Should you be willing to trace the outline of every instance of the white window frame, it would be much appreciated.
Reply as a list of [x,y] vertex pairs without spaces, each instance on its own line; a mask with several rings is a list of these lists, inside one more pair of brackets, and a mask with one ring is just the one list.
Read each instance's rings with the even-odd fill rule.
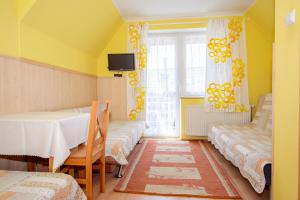
[[185,76],[186,78],[186,69],[185,62],[186,49],[184,43],[184,37],[188,35],[196,35],[201,34],[206,35],[206,28],[196,28],[192,29],[183,29],[163,30],[155,30],[149,31],[149,37],[156,37],[173,36],[177,38],[177,44],[176,53],[178,57],[177,58],[176,62],[178,71],[177,76],[179,80],[178,83],[179,90],[178,91],[180,98],[204,98],[205,96],[205,92],[202,94],[197,95],[193,94],[190,94],[186,91],[185,91],[184,87],[186,83]]

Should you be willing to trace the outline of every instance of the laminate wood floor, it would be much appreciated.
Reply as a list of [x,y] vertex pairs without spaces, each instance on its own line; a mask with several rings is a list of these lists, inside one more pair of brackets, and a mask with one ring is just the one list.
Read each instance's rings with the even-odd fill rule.
[[[114,192],[113,190],[115,186],[119,179],[115,178],[112,173],[107,173],[106,182],[106,189],[105,193],[99,194],[99,176],[95,174],[93,178],[94,182],[94,199],[99,200],[192,200],[197,198],[172,197],[167,197],[147,195],[134,194]],[[253,189],[250,184],[247,180],[243,178],[238,169],[235,167],[228,161],[211,145],[209,145],[209,148],[212,148],[214,153],[216,154],[218,160],[222,163],[230,178],[244,200],[270,200],[270,190],[266,190],[261,194],[257,194]]]

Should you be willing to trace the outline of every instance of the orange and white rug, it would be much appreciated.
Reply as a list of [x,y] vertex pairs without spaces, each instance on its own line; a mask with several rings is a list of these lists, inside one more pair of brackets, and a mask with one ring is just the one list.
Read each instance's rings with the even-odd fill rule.
[[115,191],[122,192],[174,196],[201,197],[205,198],[240,199],[240,196],[221,165],[216,161],[213,155],[210,151],[205,142],[197,141],[158,140],[146,140],[138,146],[130,157],[129,164],[125,170],[124,175],[115,187]]

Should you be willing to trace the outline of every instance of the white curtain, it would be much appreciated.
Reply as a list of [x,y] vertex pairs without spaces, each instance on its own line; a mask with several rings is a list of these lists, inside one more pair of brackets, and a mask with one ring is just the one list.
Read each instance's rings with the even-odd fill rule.
[[145,120],[145,111],[146,81],[146,77],[147,69],[146,71],[147,63],[147,33],[148,27],[144,24],[139,23],[137,24],[130,24],[128,28],[128,42],[129,52],[134,53],[135,55],[135,71],[128,72],[128,79],[127,77],[128,82],[127,86],[128,90],[127,96],[128,106],[127,104],[128,110],[128,118],[133,121],[138,120]]
[[247,62],[246,53],[245,30],[244,19],[241,17],[232,17],[228,18],[222,18],[209,20],[207,35],[208,42],[207,47],[207,57],[206,80],[206,105],[208,111],[225,112],[247,112],[249,109],[248,84],[247,75]]
[[195,33],[197,34],[189,34],[184,36],[183,47],[184,51],[183,55],[185,56],[185,67],[182,67],[184,76],[182,86],[182,91],[181,95],[186,96],[196,96],[196,97],[205,95],[205,84],[206,62],[206,35],[201,32],[201,34]]
[[146,121],[149,128],[144,135],[150,137],[165,136],[171,137],[174,136],[178,136],[176,130],[178,122],[178,105],[178,92],[177,81],[176,52],[176,38],[174,37],[162,36],[156,35],[156,37],[150,37],[148,41],[148,48],[147,81],[147,108]]

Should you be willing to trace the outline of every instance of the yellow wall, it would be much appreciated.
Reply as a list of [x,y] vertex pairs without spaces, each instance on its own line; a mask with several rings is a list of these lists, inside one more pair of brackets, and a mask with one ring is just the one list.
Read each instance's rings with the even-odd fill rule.
[[21,57],[45,63],[75,71],[82,72],[87,74],[96,75],[97,73],[97,59],[82,51],[69,46],[62,42],[33,28],[22,23],[22,18],[30,9],[34,2],[31,0],[1,0],[0,5],[0,54],[15,57]]
[[10,56],[17,57],[18,55],[18,36],[19,28],[18,24],[17,15],[16,2],[11,0],[1,0],[0,3],[0,54],[8,55]]
[[250,18],[250,19],[246,24],[247,51],[248,67],[248,74],[249,96],[250,104],[255,105],[257,104],[258,97],[263,94],[268,93],[272,91],[272,46],[273,42],[272,38],[266,37],[264,33],[264,29],[260,28],[258,24],[254,20]]
[[261,29],[263,29],[265,37],[270,39],[272,42],[274,39],[274,35],[275,29],[274,31],[275,25],[275,0],[256,0],[256,3],[247,11],[246,16],[249,17],[249,20],[255,21],[257,25],[261,27]]
[[[123,21],[112,1],[112,0],[66,0],[44,0],[42,1],[37,1],[23,19],[23,23],[24,23],[50,36],[59,40],[67,45],[88,53],[92,55],[96,58],[106,45],[118,27]],[[28,2],[33,0],[24,0]]]
[[98,65],[97,70],[98,68],[98,73],[97,73],[99,77],[113,77],[113,72],[108,71],[108,65],[107,54],[112,53],[126,53],[128,52],[127,43],[128,40],[126,39],[128,38],[127,33],[127,28],[128,24],[127,23],[123,23],[117,30],[114,34],[112,38],[108,43],[104,50],[103,51],[100,55],[98,59]]
[[[275,43],[276,47],[275,52],[275,70],[274,93],[274,144],[273,187],[272,191],[273,195],[273,200],[298,200],[298,192],[299,182],[298,178],[299,174],[298,168],[299,154],[299,72],[300,36],[300,2],[297,0],[276,0],[276,14]],[[289,11],[294,8],[297,8],[297,23],[288,27],[285,23],[285,18]]]
[[98,56],[103,50],[123,21],[111,0],[90,0],[83,4],[82,1],[64,0],[47,0],[43,1],[29,0],[0,0],[0,54],[16,57],[22,57],[44,63],[67,69],[92,75],[97,75],[97,64]]
[[[178,29],[183,29],[200,28],[207,27],[207,22],[208,18],[193,18],[189,19],[176,19],[164,20],[150,21],[146,21],[146,23],[150,25],[149,29],[152,30],[159,30]],[[165,24],[163,23],[168,23],[170,24]]]
[[95,57],[77,49],[71,47],[63,43],[58,40],[43,33],[25,24],[21,24],[21,48],[20,53],[22,57],[63,68],[92,75],[97,75],[97,65]]
[[30,10],[32,7],[36,2],[36,0],[14,0],[16,1],[17,17],[20,22],[26,15]]
[[246,30],[247,48],[248,70],[249,96],[250,104],[255,105],[257,104],[258,97],[263,94],[268,93],[272,91],[272,46],[274,41],[275,9],[275,0],[258,0],[248,11],[245,16],[246,20]]

